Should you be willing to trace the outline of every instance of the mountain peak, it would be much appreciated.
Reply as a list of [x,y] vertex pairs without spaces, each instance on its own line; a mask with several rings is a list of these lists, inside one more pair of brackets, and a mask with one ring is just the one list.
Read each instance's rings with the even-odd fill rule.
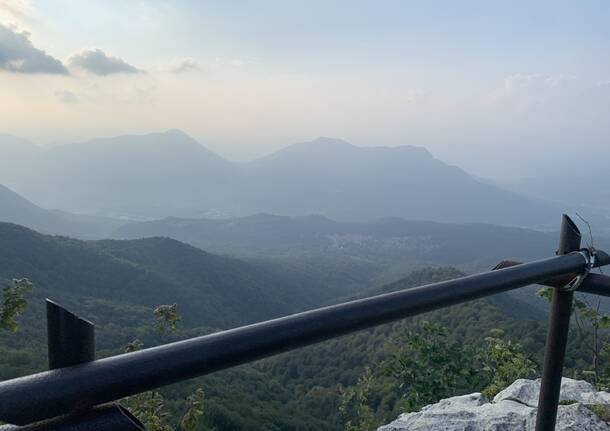
[[343,140],[337,138],[321,137],[314,139],[315,140],[296,143],[286,147],[259,160],[264,160],[275,159],[282,156],[295,154],[302,155],[308,154],[312,155],[334,153],[339,153],[339,154],[358,148]]
[[160,132],[144,134],[127,134],[93,139],[86,142],[68,144],[57,148],[67,148],[85,145],[91,146],[110,147],[114,145],[119,147],[134,146],[150,147],[156,145],[162,145],[178,143],[186,143],[195,146],[202,147],[202,145],[195,139],[179,129],[170,129]]
[[218,164],[227,162],[218,155],[204,146],[194,138],[183,131],[178,129],[169,129],[161,132],[145,134],[128,134],[94,139],[83,143],[72,143],[56,147],[50,150],[53,154],[61,154],[69,153],[78,154],[88,150],[90,159],[91,154],[102,155],[109,158],[124,158],[132,157],[143,159],[154,159],[165,160],[169,159],[203,157]]

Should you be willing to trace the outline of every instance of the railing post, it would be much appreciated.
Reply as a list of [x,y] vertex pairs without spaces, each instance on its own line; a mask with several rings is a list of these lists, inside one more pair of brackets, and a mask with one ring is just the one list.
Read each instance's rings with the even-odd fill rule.
[[[49,366],[51,370],[90,362],[95,360],[95,351],[94,328],[93,324],[68,311],[57,303],[47,299],[47,321]],[[146,431],[144,425],[126,409],[115,403],[103,406],[74,411],[73,414],[63,415],[52,419],[23,426],[5,425],[0,427],[0,431],[62,431],[93,430],[116,431]]]
[[[559,288],[554,288],[552,298],[546,343],[536,422],[536,431],[553,431],[555,427],[560,394],[563,367],[567,343],[573,299],[573,291],[564,291]],[[567,254],[580,249],[581,241],[581,235],[577,227],[565,213],[562,218],[558,255]]]
[[51,300],[46,299],[47,311],[48,355],[49,369],[54,369],[67,367],[95,360],[95,349],[94,324],[77,316]]

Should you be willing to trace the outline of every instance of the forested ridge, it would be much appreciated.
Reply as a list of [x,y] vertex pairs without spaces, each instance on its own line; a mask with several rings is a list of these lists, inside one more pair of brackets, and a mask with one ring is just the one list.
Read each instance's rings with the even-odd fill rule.
[[[124,241],[79,241],[61,237],[46,236],[15,225],[0,223],[0,277],[3,283],[26,276],[37,286],[28,296],[29,308],[19,320],[20,330],[15,334],[0,330],[0,380],[45,369],[46,351],[43,298],[48,297],[58,300],[96,324],[99,357],[121,353],[125,345],[137,339],[146,347],[203,334],[328,303],[329,291],[311,290],[310,280],[297,282],[295,274],[282,276],[253,264],[213,255],[172,240],[160,238]],[[484,348],[486,338],[498,328],[503,329],[502,339],[517,343],[535,361],[540,361],[546,332],[545,316],[534,316],[528,306],[505,295],[463,304],[383,326],[161,389],[171,421],[178,421],[186,399],[196,388],[203,388],[205,395],[205,412],[200,425],[201,430],[346,430],[346,394],[358,394],[365,375],[369,380],[365,405],[373,423],[380,424],[392,419],[406,408],[404,391],[395,375],[387,372],[391,363],[404,346],[406,333],[418,334],[428,321],[446,329],[445,339],[454,345]],[[394,283],[369,289],[350,297],[336,288],[333,302],[402,289],[461,276],[463,272],[449,267],[425,267]],[[153,307],[163,303],[176,303],[182,318],[175,333],[160,334],[153,331]],[[589,359],[583,338],[571,337],[568,355],[568,374],[587,368]],[[456,394],[472,391],[478,383],[466,380],[448,388]]]

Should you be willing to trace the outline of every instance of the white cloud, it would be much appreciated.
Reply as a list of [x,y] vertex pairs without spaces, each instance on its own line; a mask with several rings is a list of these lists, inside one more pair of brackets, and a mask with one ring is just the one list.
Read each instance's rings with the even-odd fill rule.
[[61,61],[49,55],[44,51],[35,47],[30,40],[30,33],[26,31],[20,31],[14,26],[8,26],[0,24],[0,69],[15,73],[32,74],[68,74],[68,71]]
[[68,61],[71,67],[77,67],[95,75],[104,76],[121,73],[130,74],[139,74],[144,72],[120,58],[108,55],[100,49],[94,48],[92,49],[85,49],[71,56]]

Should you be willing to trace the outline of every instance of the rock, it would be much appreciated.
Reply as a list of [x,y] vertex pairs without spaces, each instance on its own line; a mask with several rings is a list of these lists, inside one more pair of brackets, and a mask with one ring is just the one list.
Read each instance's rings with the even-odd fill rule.
[[[427,430],[450,431],[519,431],[534,430],[535,425],[537,398],[541,382],[532,380],[520,379],[499,393],[491,403],[481,393],[476,393],[444,399],[435,404],[426,406],[421,411],[399,415],[398,419],[387,425],[380,427],[377,431],[423,431]],[[562,400],[577,401],[573,404],[559,406],[556,430],[610,431],[610,427],[583,404],[610,404],[610,394],[596,391],[594,387],[587,382],[564,378],[562,382]]]
[[[561,387],[560,400],[565,401],[574,401],[586,404],[610,404],[610,393],[606,392],[597,391],[594,386],[585,381],[572,379],[563,377]],[[495,396],[493,402],[498,402],[502,400],[513,400],[527,405],[532,407],[536,407],[538,403],[538,396],[540,388],[540,380],[535,380],[519,379]]]
[[505,401],[495,404],[490,403],[481,393],[473,394],[455,397],[443,400],[438,403],[424,407],[420,412],[403,414],[395,421],[385,426],[380,427],[377,431],[398,431],[411,430],[415,431],[434,430],[466,430],[470,431],[505,430],[523,430],[528,419],[533,414],[533,409],[517,402]]
[[[606,431],[610,429],[607,423],[601,420],[589,409],[580,403],[568,405],[559,407],[558,413],[556,430],[559,431],[567,430],[598,431]],[[535,425],[535,420],[528,429],[534,429]]]
[[[494,397],[493,402],[496,403],[505,400],[511,400],[533,407],[537,406],[540,387],[540,380],[518,379],[509,386],[500,392]],[[562,381],[562,388],[563,386],[563,379]]]

